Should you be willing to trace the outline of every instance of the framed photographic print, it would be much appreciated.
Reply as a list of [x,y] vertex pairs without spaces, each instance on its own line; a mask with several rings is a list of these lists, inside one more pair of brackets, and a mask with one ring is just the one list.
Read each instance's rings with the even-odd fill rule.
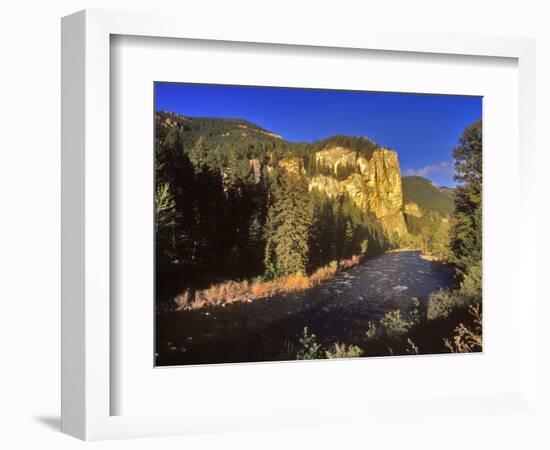
[[[63,18],[63,431],[86,440],[343,423],[392,423],[405,415],[425,418],[492,416],[505,410],[521,416],[535,413],[536,321],[527,311],[537,310],[533,267],[535,243],[530,173],[534,160],[534,43],[529,39],[349,30],[332,36],[228,25],[208,32],[192,19],[145,14],[87,11]],[[521,245],[506,238],[511,235],[522,236]]]

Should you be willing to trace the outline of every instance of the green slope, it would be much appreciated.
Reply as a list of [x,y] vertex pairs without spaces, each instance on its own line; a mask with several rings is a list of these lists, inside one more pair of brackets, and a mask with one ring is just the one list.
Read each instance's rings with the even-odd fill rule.
[[404,203],[413,202],[417,204],[422,208],[426,210],[435,211],[445,215],[450,215],[454,209],[453,190],[448,188],[440,188],[436,186],[428,179],[418,176],[407,176],[402,178]]

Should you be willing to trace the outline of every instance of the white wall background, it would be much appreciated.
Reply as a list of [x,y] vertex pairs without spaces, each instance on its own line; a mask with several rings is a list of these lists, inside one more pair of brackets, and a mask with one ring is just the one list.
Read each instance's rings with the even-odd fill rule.
[[[546,0],[463,0],[457,3],[438,0],[314,1],[282,0],[266,2],[239,0],[226,1],[60,0],[54,1],[20,0],[3,4],[0,13],[0,102],[0,204],[2,208],[0,219],[0,339],[1,346],[0,397],[0,447],[8,449],[29,448],[74,449],[87,445],[59,433],[60,287],[60,17],[84,8],[127,9],[148,11],[167,10],[194,15],[208,26],[208,17],[224,17],[239,26],[250,20],[271,20],[285,27],[322,27],[332,34],[342,27],[386,26],[411,30],[464,32],[538,37],[538,56],[539,228],[541,233],[549,228],[550,193],[548,187],[550,141],[547,130],[550,120],[550,17]],[[499,433],[486,433],[487,421],[483,427],[465,418],[448,419],[426,425],[411,418],[400,425],[374,430],[368,427],[288,430],[237,434],[94,443],[94,448],[149,448],[162,445],[168,448],[241,449],[377,447],[426,448],[439,443],[446,448],[548,448],[548,436],[543,443],[536,430],[544,426],[525,417],[499,416],[488,420],[498,424]],[[544,257],[550,250],[547,240],[540,239],[539,274],[543,282],[550,273]],[[545,379],[549,380],[549,346],[540,350]],[[549,332],[541,327],[541,338],[548,344]],[[541,314],[540,325],[547,314]]]

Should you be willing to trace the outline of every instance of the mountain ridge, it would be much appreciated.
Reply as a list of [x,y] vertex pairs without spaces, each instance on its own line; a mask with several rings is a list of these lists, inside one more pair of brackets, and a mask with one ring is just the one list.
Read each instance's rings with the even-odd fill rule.
[[287,141],[275,133],[251,122],[239,119],[189,117],[167,112],[156,112],[156,122],[162,127],[178,130],[182,136],[182,147],[188,154],[195,165],[207,164],[210,168],[221,171],[225,175],[233,159],[243,161],[239,169],[243,176],[251,166],[255,172],[255,181],[259,180],[258,173],[279,165],[290,158],[300,158],[308,181],[309,190],[316,189],[334,199],[347,194],[356,206],[366,213],[373,213],[389,235],[404,236],[407,232],[403,211],[403,196],[401,184],[401,174],[397,152],[380,146],[367,137],[336,135],[310,143],[295,143]]
[[372,213],[389,236],[395,235],[403,237],[408,233],[406,215],[420,217],[424,211],[431,211],[447,218],[453,210],[452,190],[439,188],[430,180],[416,176],[402,176],[397,151],[382,147],[368,137],[358,136],[335,135],[312,142],[290,142],[274,132],[247,120],[238,118],[194,117],[163,111],[155,113],[156,135],[177,145],[189,158],[195,167],[205,167],[221,173],[225,183],[232,183],[252,177],[254,183],[260,183],[263,172],[289,163],[289,159],[298,158],[300,166],[307,178],[309,191],[316,190],[334,199],[347,195],[357,207],[365,213]]

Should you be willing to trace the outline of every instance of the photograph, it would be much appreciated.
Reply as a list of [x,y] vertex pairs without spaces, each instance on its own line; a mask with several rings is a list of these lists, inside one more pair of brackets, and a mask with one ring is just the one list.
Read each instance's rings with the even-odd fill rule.
[[483,98],[478,96],[190,83],[158,81],[154,83],[154,301],[154,366],[171,366],[468,353],[483,352],[482,269],[482,204]]

